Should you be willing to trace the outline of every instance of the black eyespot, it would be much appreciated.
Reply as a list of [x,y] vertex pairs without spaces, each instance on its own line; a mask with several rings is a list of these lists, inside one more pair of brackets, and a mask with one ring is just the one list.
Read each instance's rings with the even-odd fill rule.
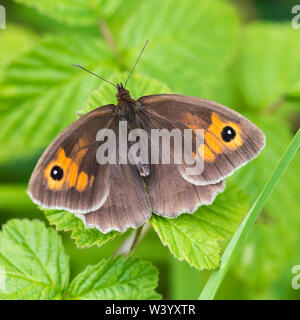
[[221,134],[222,135],[222,139],[226,142],[229,142],[235,138],[236,134],[235,130],[231,127],[229,126],[225,126],[227,127],[224,127]]
[[51,176],[53,180],[61,180],[63,177],[64,173],[62,168],[56,165],[51,169]]

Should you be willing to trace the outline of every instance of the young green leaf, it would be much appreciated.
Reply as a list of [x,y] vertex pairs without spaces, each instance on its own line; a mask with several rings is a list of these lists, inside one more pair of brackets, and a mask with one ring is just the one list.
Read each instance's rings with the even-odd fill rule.
[[156,268],[151,264],[135,257],[130,257],[118,256],[108,260],[104,259],[98,264],[93,266],[89,266],[72,281],[69,288],[67,298],[70,299],[84,300],[88,299],[109,300],[120,300],[124,299],[129,300],[138,300],[159,299],[160,295],[155,292],[158,281],[158,273]]
[[51,225],[55,225],[56,230],[61,231],[71,231],[71,238],[75,240],[76,245],[80,248],[89,247],[96,245],[99,247],[103,245],[114,238],[120,233],[116,232],[111,232],[104,234],[94,228],[89,228],[85,227],[83,222],[77,217],[72,213],[66,211],[48,210],[44,210],[45,214]]
[[0,289],[0,299],[61,299],[67,289],[69,280],[69,261],[62,244],[61,239],[53,229],[46,228],[42,222],[25,220],[16,220],[12,219],[7,224],[3,226],[3,230],[0,234],[0,266],[5,276],[5,284],[3,290]]
[[220,194],[211,206],[202,206],[193,214],[184,214],[175,219],[168,219],[155,215],[149,220],[163,243],[169,247],[171,253],[179,260],[184,260],[194,267],[200,270],[207,269],[213,269],[217,267],[219,263],[221,250],[218,241],[228,239],[233,235],[248,207],[248,200],[247,195],[238,188],[233,185],[229,185],[224,193]]
[[65,22],[71,25],[82,26],[87,25],[96,24],[100,18],[106,18],[112,15],[117,9],[120,4],[121,0],[79,0],[75,1],[61,0],[45,0],[41,1],[37,0],[15,0],[18,2],[36,9],[41,13],[56,19],[60,21]]

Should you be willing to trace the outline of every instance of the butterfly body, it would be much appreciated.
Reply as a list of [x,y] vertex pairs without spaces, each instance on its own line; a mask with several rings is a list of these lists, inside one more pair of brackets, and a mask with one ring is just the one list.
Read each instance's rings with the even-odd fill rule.
[[[148,220],[153,212],[166,217],[173,218],[183,213],[193,213],[200,205],[211,204],[218,193],[224,190],[226,178],[238,168],[257,156],[264,146],[265,138],[262,132],[251,122],[236,112],[217,103],[204,99],[180,95],[155,95],[142,97],[135,101],[121,84],[117,86],[117,105],[111,104],[96,109],[83,116],[68,127],[51,143],[40,159],[29,182],[29,194],[34,202],[44,207],[54,209],[64,209],[72,212],[82,219],[87,226],[94,227],[105,233],[112,230],[123,231],[130,227],[136,228]],[[135,142],[120,140],[120,129],[125,121],[128,131],[140,129],[146,132],[149,146],[154,146],[154,151],[161,156],[163,152],[153,141],[152,130],[166,130],[170,133],[174,128],[182,132],[188,129],[195,133],[200,128],[204,133],[203,143],[194,151],[191,160],[202,160],[204,164],[203,170],[195,175],[187,173],[187,164],[171,162],[167,164],[161,163],[152,163],[150,151],[145,162],[139,160],[134,163],[123,163],[118,155],[114,163],[98,163],[97,154],[105,142],[99,138],[99,129],[106,129],[116,134],[116,149],[131,149]],[[170,156],[178,155],[178,149],[174,142],[170,142]]]

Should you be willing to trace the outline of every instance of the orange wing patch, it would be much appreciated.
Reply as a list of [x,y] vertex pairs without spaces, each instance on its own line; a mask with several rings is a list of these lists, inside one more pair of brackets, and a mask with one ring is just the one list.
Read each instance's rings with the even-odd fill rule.
[[81,171],[78,177],[76,188],[79,192],[81,192],[85,190],[87,186],[88,182],[88,177],[86,173],[82,171]]
[[[64,150],[61,147],[58,151],[57,159],[49,163],[44,171],[44,175],[47,180],[49,189],[54,190],[60,190],[64,186],[67,188],[75,187],[80,192],[84,191],[88,185],[92,186],[94,182],[94,176],[92,176],[89,183],[88,182],[89,179],[87,174],[83,171],[79,172],[79,168],[85,155],[88,149],[84,147],[88,144],[83,139],[79,139],[78,143],[73,147],[71,154],[71,158],[67,157]],[[51,172],[54,166],[60,167],[63,171],[63,177],[59,180],[52,179]]]
[[[213,112],[211,118],[212,122],[209,128],[209,131],[213,134],[211,135],[217,137],[216,141],[212,142],[214,141],[207,142],[210,148],[216,152],[217,154],[223,152],[222,145],[223,147],[225,146],[233,150],[237,149],[239,147],[243,144],[243,141],[240,134],[241,130],[239,125],[235,123],[230,121],[228,122],[224,122],[219,118],[217,114]],[[231,127],[235,130],[236,134],[235,138],[231,141],[227,142],[223,140],[221,134],[224,127],[227,127],[225,126],[229,126]],[[216,146],[218,148],[220,147],[221,151],[216,150]]]
[[[219,118],[217,114],[213,112],[211,118],[212,122],[207,130],[205,130],[204,138],[205,144],[201,145],[198,149],[198,153],[206,162],[213,162],[218,154],[220,154],[224,152],[227,147],[234,150],[242,145],[243,143],[242,139],[240,134],[241,130],[238,124],[230,121],[228,122],[224,122]],[[198,129],[203,129],[204,127],[203,121],[198,117],[191,114],[192,113],[187,113],[185,119],[186,125],[195,132],[197,128]],[[222,131],[225,126],[230,126],[235,130],[236,134],[233,140],[227,142],[222,139]],[[193,155],[196,159],[198,155],[195,153]]]
[[[64,183],[65,179],[65,171],[66,173],[71,163],[71,159],[67,158],[63,149],[59,149],[57,159],[53,161],[50,162],[44,171],[44,175],[48,181],[48,185],[49,189],[54,190],[60,190],[62,187]],[[58,166],[63,170],[64,174],[61,180],[54,180],[51,176],[51,171],[54,166]]]

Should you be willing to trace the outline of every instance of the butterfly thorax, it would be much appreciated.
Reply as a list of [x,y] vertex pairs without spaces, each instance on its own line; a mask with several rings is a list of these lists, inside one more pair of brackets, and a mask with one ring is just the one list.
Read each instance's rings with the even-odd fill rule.
[[118,101],[117,106],[117,112],[118,110],[120,120],[126,120],[130,122],[135,122],[136,118],[135,115],[136,111],[136,107],[137,105],[135,100],[131,97],[129,92],[128,90],[124,88],[122,84],[118,84],[117,86],[118,92],[117,90],[116,96]]

